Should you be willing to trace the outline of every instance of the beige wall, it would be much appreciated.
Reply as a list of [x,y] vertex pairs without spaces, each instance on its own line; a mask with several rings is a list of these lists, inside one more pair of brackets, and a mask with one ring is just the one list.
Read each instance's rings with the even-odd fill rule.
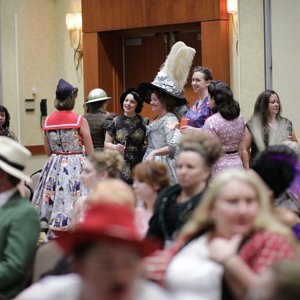
[[[81,0],[0,0],[1,59],[3,82],[3,103],[8,109],[11,115],[11,127],[23,145],[38,145],[43,144],[40,126],[40,113],[39,108],[40,100],[44,98],[48,99],[48,114],[54,110],[53,103],[56,85],[59,78],[63,78],[79,88],[79,95],[75,110],[82,113],[83,95],[83,81],[81,73],[77,74],[73,62],[73,50],[70,45],[69,34],[65,25],[65,13],[70,12],[76,12],[81,11]],[[41,167],[45,161],[45,157],[34,157],[30,165],[30,173]],[[26,98],[35,98],[35,112],[26,113],[24,104]],[[31,94],[33,87],[37,91],[36,95]]]
[[271,0],[271,7],[272,53],[273,75],[273,88],[279,95],[282,103],[283,111],[283,116],[289,118],[293,123],[298,139],[300,138],[300,120],[299,116],[300,108],[300,101],[299,97],[300,93],[299,87],[300,73],[300,37],[298,31],[300,27],[300,19],[299,15],[300,9],[300,0]]
[[[232,15],[230,19],[231,57],[231,86],[235,97],[240,103],[243,115],[246,121],[249,119],[253,111],[255,101],[259,93],[264,90],[265,85],[264,64],[264,31],[263,8],[263,0],[238,0],[238,15]],[[232,27],[235,26],[237,33],[237,35]]]

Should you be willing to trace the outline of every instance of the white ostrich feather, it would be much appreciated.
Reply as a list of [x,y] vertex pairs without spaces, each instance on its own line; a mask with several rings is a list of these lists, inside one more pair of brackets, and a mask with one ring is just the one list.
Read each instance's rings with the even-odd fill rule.
[[194,56],[196,52],[193,48],[186,46],[186,44],[181,41],[175,43],[171,49],[169,54],[165,62],[161,67],[160,71],[168,75],[172,79],[179,90],[183,90],[183,88],[186,83],[192,63]]

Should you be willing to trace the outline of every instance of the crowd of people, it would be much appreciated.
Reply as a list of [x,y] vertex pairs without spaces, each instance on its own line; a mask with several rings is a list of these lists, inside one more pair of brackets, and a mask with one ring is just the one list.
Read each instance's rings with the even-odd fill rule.
[[[229,86],[224,82],[213,79],[213,73],[209,68],[197,66],[192,71],[191,85],[198,99],[189,107],[184,91],[195,53],[194,49],[181,42],[176,42],[153,81],[140,83],[137,87],[129,88],[119,96],[123,113],[119,115],[106,110],[111,98],[102,88],[94,88],[89,94],[84,106],[87,112],[83,115],[73,112],[78,92],[77,88],[61,78],[57,84],[54,103],[56,110],[46,118],[43,127],[43,136],[47,160],[41,172],[31,203],[22,194],[22,185],[31,181],[25,170],[31,155],[29,151],[19,143],[10,128],[10,115],[5,107],[0,106],[0,300],[66,299],[87,300],[105,299],[134,300],[160,299],[191,300],[252,299],[261,300],[282,299],[299,300],[300,288],[295,279],[299,274],[300,206],[300,180],[299,147],[292,121],[281,116],[282,104],[277,93],[271,90],[264,90],[256,100],[252,117],[246,122]],[[36,283],[31,282],[33,263],[36,251],[55,244],[60,248],[60,256]],[[155,116],[151,121],[143,115],[143,105],[150,105]],[[42,221],[46,226],[43,240],[39,239]]]

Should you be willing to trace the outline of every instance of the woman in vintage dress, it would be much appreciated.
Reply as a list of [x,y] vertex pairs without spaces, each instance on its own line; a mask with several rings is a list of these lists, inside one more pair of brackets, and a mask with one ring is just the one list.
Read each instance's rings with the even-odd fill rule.
[[105,139],[105,147],[118,150],[124,157],[124,165],[121,171],[121,179],[130,184],[133,182],[131,172],[132,168],[138,163],[142,161],[144,154],[146,131],[146,125],[148,121],[147,119],[139,115],[143,107],[143,102],[136,89],[130,88],[123,93],[120,98],[121,106],[124,112],[124,114],[115,118],[107,128]]
[[145,102],[151,105],[152,111],[156,113],[156,116],[150,124],[148,128],[148,146],[143,159],[146,160],[152,159],[161,161],[167,164],[172,184],[177,182],[176,174],[175,170],[176,160],[178,153],[178,142],[174,136],[175,130],[179,125],[176,115],[173,113],[175,108],[183,105],[187,103],[183,91],[195,53],[195,49],[187,46],[183,42],[179,41],[173,45],[165,62],[152,83],[144,82],[139,85],[138,89]]
[[80,175],[85,157],[93,152],[93,147],[88,124],[86,120],[81,115],[77,114],[72,111],[77,96],[78,90],[70,84],[62,79],[60,79],[57,86],[55,104],[57,111],[47,117],[43,128],[44,136],[44,141],[46,153],[49,157],[41,173],[39,181],[33,197],[32,202],[39,214],[40,218],[48,222],[50,230],[67,230],[71,222],[74,205],[79,197],[86,195],[86,190],[81,183],[80,179]]
[[176,165],[176,161],[178,153],[178,146],[176,142],[173,138],[174,134],[174,128],[178,123],[179,125],[176,115],[172,113],[172,101],[161,93],[157,91],[153,91],[151,95],[151,99],[150,104],[153,110],[157,115],[148,127],[148,144],[146,152],[144,156],[143,160],[149,160],[162,161],[167,165],[172,184],[177,183],[176,170],[175,172]]
[[244,129],[245,127],[243,118],[240,113],[240,108],[238,102],[234,100],[232,92],[229,86],[223,82],[214,80],[210,84],[208,88],[209,96],[209,104],[214,114],[206,120],[203,129],[217,136],[221,141],[223,150],[223,154],[213,167],[212,172],[213,176],[226,169],[233,168],[243,169],[243,166],[241,158],[242,145],[244,134]]
[[185,116],[188,120],[188,126],[199,128],[203,127],[205,121],[212,113],[212,112],[208,104],[208,100],[209,96],[208,91],[208,87],[213,77],[212,71],[208,68],[204,67],[196,66],[193,71],[191,86],[192,86],[194,92],[197,94],[198,98],[193,105],[187,112]]

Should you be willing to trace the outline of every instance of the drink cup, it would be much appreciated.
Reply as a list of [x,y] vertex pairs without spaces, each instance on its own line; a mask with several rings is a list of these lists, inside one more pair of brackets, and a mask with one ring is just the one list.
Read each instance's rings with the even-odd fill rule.
[[189,119],[185,117],[182,117],[180,121],[180,127],[184,126],[188,126],[188,121]]

